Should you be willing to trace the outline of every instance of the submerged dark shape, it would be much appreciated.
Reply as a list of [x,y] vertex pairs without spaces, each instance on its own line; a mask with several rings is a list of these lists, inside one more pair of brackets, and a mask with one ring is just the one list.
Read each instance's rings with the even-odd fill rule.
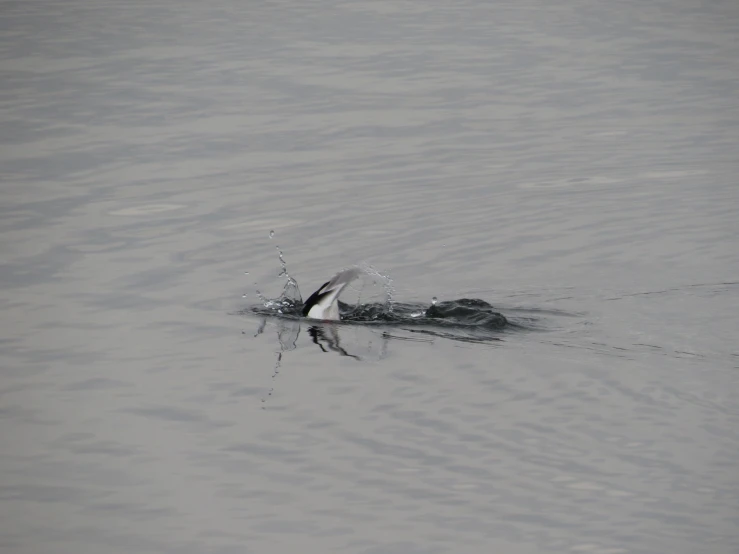
[[440,302],[433,305],[426,309],[425,316],[428,319],[441,319],[447,322],[468,325],[474,325],[487,328],[502,328],[508,323],[506,318],[501,313],[494,311],[493,306],[483,300],[462,298],[457,300]]
[[394,303],[390,306],[383,304],[367,304],[352,306],[339,302],[339,306],[342,322],[353,323],[448,327],[475,328],[488,330],[504,328],[508,323],[507,319],[485,300],[461,298],[463,299],[440,302],[427,307],[419,304],[401,303]]

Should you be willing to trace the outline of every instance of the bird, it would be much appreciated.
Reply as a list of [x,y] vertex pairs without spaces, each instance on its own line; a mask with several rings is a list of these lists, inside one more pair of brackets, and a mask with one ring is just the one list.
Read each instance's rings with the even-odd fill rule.
[[360,273],[359,269],[355,268],[351,268],[339,272],[310,295],[303,305],[302,312],[302,316],[313,319],[332,321],[338,321],[341,319],[339,311],[338,298],[346,286],[358,277]]

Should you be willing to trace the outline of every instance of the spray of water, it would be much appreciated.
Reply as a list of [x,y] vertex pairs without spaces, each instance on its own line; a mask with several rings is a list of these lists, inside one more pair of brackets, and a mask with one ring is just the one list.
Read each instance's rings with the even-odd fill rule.
[[[285,277],[285,282],[282,293],[278,299],[269,299],[257,289],[255,293],[265,308],[276,310],[279,313],[283,313],[283,309],[290,310],[296,305],[302,303],[302,298],[297,281],[290,275],[286,263],[283,252],[277,243],[275,247],[278,254],[278,258],[280,265],[280,269],[277,276],[279,278]],[[269,236],[270,240],[275,238],[275,231],[270,229]]]
[[[392,279],[367,262],[362,262],[356,266],[361,272],[360,279],[354,282],[343,296],[344,307],[348,304],[354,306],[353,313],[358,317],[362,318],[367,306],[373,306],[366,315],[372,320],[390,318],[396,309],[400,309],[400,305],[394,302],[395,290]],[[289,272],[283,251],[279,245],[275,244],[279,262],[278,279],[285,279],[281,294],[276,298],[269,298],[258,289],[255,281],[255,294],[264,309],[269,313],[291,317],[299,316],[303,301],[297,280]],[[274,240],[276,235],[274,230],[269,230],[269,240]]]
[[361,262],[358,266],[366,275],[377,280],[373,282],[373,286],[378,280],[382,285],[384,296],[384,304],[386,309],[390,312],[392,312],[393,306],[393,298],[395,290],[392,284],[392,279],[388,276],[381,273],[371,265],[365,262]]

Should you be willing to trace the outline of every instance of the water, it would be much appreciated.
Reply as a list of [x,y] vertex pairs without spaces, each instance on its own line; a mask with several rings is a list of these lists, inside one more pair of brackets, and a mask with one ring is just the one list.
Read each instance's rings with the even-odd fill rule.
[[[735,2],[577,2],[347,3],[50,2],[4,2],[0,21],[0,551],[12,553],[186,552],[529,553],[731,553],[739,551],[738,277],[739,11]],[[392,307],[478,297],[508,318],[528,320],[526,329],[503,330],[486,341],[464,341],[437,328],[348,324],[329,326],[242,313],[260,298],[278,298],[290,277],[306,296],[341,268],[364,261],[392,279]]]

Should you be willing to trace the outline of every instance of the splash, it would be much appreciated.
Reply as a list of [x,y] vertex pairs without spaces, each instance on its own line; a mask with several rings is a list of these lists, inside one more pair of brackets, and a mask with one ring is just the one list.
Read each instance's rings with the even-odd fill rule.
[[[396,301],[393,280],[368,263],[363,262],[354,267],[360,270],[360,277],[345,290],[339,302],[339,309],[342,325],[363,325],[400,326],[418,329],[416,332],[433,334],[439,332],[452,338],[458,335],[459,340],[477,340],[484,341],[497,340],[495,332],[512,324],[484,300],[464,298],[450,301],[440,301],[434,296],[429,303],[405,303]],[[276,278],[286,280],[278,298],[268,298],[257,289],[256,294],[261,304],[248,307],[241,313],[280,318],[284,320],[302,320],[303,301],[297,280],[290,275],[284,255],[279,245],[275,245],[280,266]],[[275,231],[270,231],[270,239],[274,239]],[[306,320],[314,324],[317,320]],[[434,332],[433,328],[443,328]]]
[[[297,281],[290,275],[282,249],[277,243],[275,246],[277,253],[280,266],[277,276],[278,279],[285,279],[281,294],[278,298],[269,298],[262,293],[259,289],[255,287],[255,294],[264,308],[273,312],[278,315],[287,315],[293,312],[296,306],[300,306],[303,302]],[[275,238],[275,231],[270,229],[269,236],[270,240]],[[241,297],[248,298],[247,293]],[[249,275],[248,270],[243,273]],[[255,281],[254,286],[258,284]]]
[[393,285],[393,280],[387,275],[381,273],[373,266],[365,262],[361,262],[358,267],[361,271],[372,280],[372,286],[376,287],[378,283],[381,285],[383,291],[384,297],[381,301],[389,312],[393,312],[393,298],[395,293],[395,289]]
[[[429,304],[396,302],[393,298],[393,291],[389,279],[370,266],[363,266],[363,275],[370,277],[370,284],[365,284],[359,289],[353,290],[357,295],[357,300],[352,302],[339,301],[339,310],[342,324],[366,325],[413,326],[429,326],[451,328],[463,328],[469,330],[488,330],[501,329],[509,324],[508,320],[491,305],[484,300],[463,298],[449,301],[439,301],[435,296]],[[303,303],[298,288],[297,282],[290,277],[278,299],[263,299],[262,304],[250,307],[245,311],[262,316],[272,316],[293,319],[303,319],[302,312]],[[371,290],[379,285],[383,289],[378,300],[378,293]],[[365,289],[369,287],[372,298],[368,300]],[[383,279],[379,282],[375,279],[379,276]]]
[[[274,245],[277,251],[281,269],[278,275],[278,278],[285,276],[286,280],[281,297],[283,301],[286,301],[290,303],[302,303],[302,297],[300,293],[297,281],[290,275],[287,268],[287,264],[284,258],[284,255],[279,245]],[[274,238],[274,231],[270,231],[270,238]]]

